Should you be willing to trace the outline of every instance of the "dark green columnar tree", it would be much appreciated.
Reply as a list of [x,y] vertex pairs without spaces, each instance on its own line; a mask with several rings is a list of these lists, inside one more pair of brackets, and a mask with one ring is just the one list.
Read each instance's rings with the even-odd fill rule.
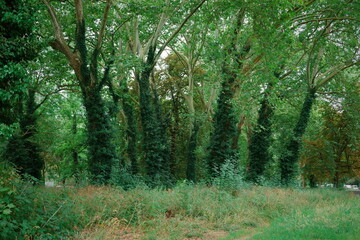
[[158,101],[155,99],[156,95],[152,94],[152,91],[150,87],[150,74],[151,74],[154,62],[156,48],[154,46],[149,49],[146,62],[144,65],[144,69],[141,73],[137,75],[137,80],[139,84],[140,96],[139,100],[143,135],[143,150],[145,153],[146,172],[152,184],[158,184],[169,185],[171,181],[169,161],[169,145],[168,140],[163,128],[162,119],[159,119],[159,116],[157,107]]
[[123,109],[124,113],[126,117],[127,127],[126,134],[127,132],[127,153],[131,163],[131,172],[136,175],[139,171],[139,169],[137,159],[137,137],[138,139],[137,121],[135,113],[135,107],[131,99],[128,86],[126,81],[125,79],[121,82],[122,84],[121,88],[122,92],[121,97]]
[[232,102],[234,93],[232,90],[232,85],[234,82],[236,77],[234,76],[224,75],[224,80],[222,84],[221,89],[220,95],[217,101],[217,109],[215,113],[213,121],[214,129],[211,136],[209,149],[208,164],[208,170],[211,177],[216,177],[218,174],[223,164],[228,160],[235,161],[237,150],[232,147],[233,139],[236,135],[236,123],[237,123],[234,111]]
[[[47,7],[55,37],[54,41],[50,43],[51,47],[65,56],[73,69],[81,89],[84,104],[86,111],[88,138],[87,140],[89,148],[88,168],[91,175],[92,182],[96,184],[101,184],[106,183],[110,180],[112,165],[116,157],[115,145],[112,141],[113,137],[113,132],[110,122],[110,118],[106,111],[104,102],[102,98],[101,91],[109,76],[110,72],[110,66],[108,65],[104,68],[102,77],[99,76],[99,63],[101,50],[105,36],[108,17],[110,13],[111,0],[107,0],[105,6],[99,30],[92,29],[97,32],[97,37],[94,44],[89,44],[87,32],[88,29],[85,24],[85,17],[83,1],[79,0],[74,0],[76,29],[74,38],[75,42],[74,47],[67,42],[64,35],[61,24],[55,10],[48,0],[42,0]],[[90,48],[93,48],[91,54],[88,53]]]
[[7,145],[4,155],[5,159],[11,162],[18,168],[21,176],[28,175],[40,180],[42,179],[42,172],[44,165],[44,161],[40,155],[40,148],[36,142],[34,142],[33,138],[36,133],[36,123],[37,117],[35,112],[39,105],[35,101],[35,92],[31,90],[28,90],[28,94],[22,97],[26,97],[26,102],[24,108],[21,105],[21,112],[19,112],[20,126],[20,133],[12,137]]
[[269,152],[269,148],[271,143],[271,118],[273,111],[271,104],[269,103],[267,93],[265,93],[264,98],[261,102],[261,106],[259,110],[257,124],[254,130],[254,132],[250,139],[249,148],[249,160],[247,172],[247,180],[257,184],[259,184],[259,178],[263,173],[267,164],[271,161],[272,157]]
[[313,89],[309,89],[308,91],[301,110],[300,115],[297,122],[290,140],[288,144],[285,148],[285,153],[280,160],[281,180],[283,185],[288,185],[294,177],[296,170],[296,164],[299,158],[299,153],[301,145],[302,136],[304,135],[309,120],[312,107],[316,97],[316,91]]
[[237,130],[237,122],[232,101],[234,96],[234,84],[238,76],[238,72],[242,65],[242,61],[244,57],[250,50],[250,43],[248,42],[244,43],[243,47],[239,48],[237,43],[237,39],[244,20],[245,12],[244,10],[240,10],[237,15],[235,25],[229,39],[226,47],[223,65],[221,70],[223,79],[219,96],[217,102],[217,108],[213,120],[213,131],[211,135],[209,147],[209,154],[207,158],[208,168],[209,174],[211,178],[216,177],[221,169],[222,165],[227,161],[231,161],[236,165],[237,149],[233,148],[233,139],[236,138]]

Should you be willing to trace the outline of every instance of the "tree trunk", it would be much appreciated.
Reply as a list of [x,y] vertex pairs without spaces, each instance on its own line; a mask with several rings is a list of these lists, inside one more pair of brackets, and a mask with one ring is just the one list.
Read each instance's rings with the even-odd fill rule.
[[155,106],[156,100],[153,100],[153,97],[151,93],[150,82],[150,76],[154,59],[155,47],[151,47],[148,54],[147,61],[144,68],[141,73],[136,73],[136,77],[138,81],[140,89],[140,110],[143,135],[143,148],[145,155],[146,172],[150,182],[150,184],[154,186],[159,185],[170,186],[172,177],[170,173],[169,160],[169,148],[167,138],[164,132],[162,119],[158,119],[158,113]]
[[188,158],[186,174],[188,180],[194,182],[195,184],[196,180],[196,156],[195,152],[197,147],[197,134],[199,130],[199,123],[195,121],[193,125],[194,126],[191,133],[188,146]]
[[232,90],[232,85],[235,80],[235,76],[226,76],[222,84],[222,87],[218,101],[218,107],[215,113],[214,120],[214,129],[210,139],[209,155],[207,160],[208,164],[208,170],[211,178],[218,176],[220,170],[223,164],[227,161],[233,161],[236,156],[237,150],[232,148],[232,144],[233,140],[236,135],[236,120],[233,107],[232,100],[234,94]]
[[272,158],[269,152],[271,132],[271,123],[270,119],[272,115],[273,111],[272,107],[269,103],[267,99],[266,93],[261,103],[261,107],[259,110],[259,114],[257,124],[252,135],[250,139],[249,150],[249,160],[246,180],[259,184],[259,178],[263,173],[267,164],[271,161]]
[[137,149],[136,145],[137,139],[137,130],[136,123],[135,110],[130,98],[129,91],[126,81],[124,79],[123,83],[124,81],[122,88],[123,92],[122,97],[123,108],[126,118],[127,125],[127,129],[126,131],[128,140],[127,143],[127,153],[130,160],[131,166],[131,170],[132,174],[136,174],[139,172],[137,160]]
[[302,136],[305,132],[310,116],[312,106],[316,97],[315,92],[316,94],[316,89],[309,89],[305,98],[301,112],[297,123],[294,129],[293,128],[293,133],[289,143],[286,145],[285,152],[280,159],[281,181],[283,185],[288,186],[293,179],[296,171],[296,163],[298,162]]
[[[73,171],[73,175],[75,179],[75,183],[79,183],[79,165],[78,156],[78,152],[76,147],[75,146],[72,150],[73,166],[72,165]],[[76,137],[77,133],[77,117],[75,111],[73,114],[72,129],[72,133],[74,138]]]
[[99,91],[93,91],[92,93],[84,97],[84,103],[86,110],[89,153],[88,167],[91,175],[92,181],[95,184],[101,184],[106,183],[110,180],[112,164],[116,157],[115,145],[111,142],[112,136],[112,128],[110,124],[109,116],[105,113],[105,109],[104,104]]
[[179,117],[180,107],[181,103],[180,103],[178,98],[175,95],[173,86],[170,86],[170,90],[172,102],[172,110],[173,120],[170,126],[170,171],[173,176],[175,176],[176,167],[176,163],[178,158],[178,152],[177,148],[178,142],[178,133],[180,121],[180,115]]

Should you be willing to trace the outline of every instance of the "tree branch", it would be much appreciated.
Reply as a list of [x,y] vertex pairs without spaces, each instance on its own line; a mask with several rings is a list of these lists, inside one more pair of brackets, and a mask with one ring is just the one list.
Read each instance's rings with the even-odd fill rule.
[[[331,68],[329,70],[322,74],[318,76],[317,80],[318,84],[316,84],[315,89],[318,89],[329,81],[339,73],[344,70],[355,65],[359,65],[360,61],[356,61],[345,65],[338,65]],[[325,75],[330,74],[327,76]]]
[[175,37],[181,30],[194,13],[208,0],[202,0],[189,14],[183,21],[179,26],[168,39],[161,47],[155,57],[155,60],[152,67],[151,67],[152,69],[155,65],[162,52],[164,51],[166,47]]
[[112,0],[107,0],[106,5],[104,10],[104,14],[101,22],[101,26],[96,45],[91,58],[91,66],[90,64],[91,77],[95,83],[96,81],[97,83],[98,76],[97,78],[98,64],[98,57],[101,50],[102,45],[104,36],[109,13],[109,10],[112,3]]

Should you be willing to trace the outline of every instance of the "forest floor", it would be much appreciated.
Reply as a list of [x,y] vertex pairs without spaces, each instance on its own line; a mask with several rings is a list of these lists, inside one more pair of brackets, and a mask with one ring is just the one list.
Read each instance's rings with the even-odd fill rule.
[[94,240],[197,240],[201,239],[208,240],[218,239],[227,240],[239,239],[264,240],[287,240],[291,239],[308,240],[322,239],[331,240],[360,240],[360,197],[347,191],[332,189],[291,189],[249,186],[236,190],[225,189],[214,186],[180,184],[171,189],[152,189],[141,187],[126,191],[118,187],[91,186],[73,188],[34,186],[27,183],[15,189],[1,188],[3,196],[0,206],[5,207],[0,214],[0,239],[57,239]]
[[111,188],[89,187],[77,190],[76,199],[80,196],[83,201],[82,205],[91,205],[100,207],[84,229],[75,235],[75,239],[105,239],[140,239],[148,240],[157,239],[211,239],[221,239],[225,240],[236,239],[324,239],[336,240],[347,239],[351,240],[360,239],[360,211],[359,207],[360,200],[358,196],[337,190],[321,189],[310,190],[255,187],[229,192],[212,187],[198,186],[181,186],[170,190],[152,189],[154,190],[135,189],[127,192]]

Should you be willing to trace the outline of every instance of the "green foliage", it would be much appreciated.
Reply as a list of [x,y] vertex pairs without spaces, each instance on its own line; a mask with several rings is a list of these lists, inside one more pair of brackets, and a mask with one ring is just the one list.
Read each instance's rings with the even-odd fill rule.
[[130,166],[130,169],[122,166],[120,167],[122,168],[117,171],[113,171],[112,176],[110,183],[120,187],[124,189],[125,190],[133,189],[139,187],[145,187],[147,186],[143,177],[139,175],[136,175],[132,172],[133,170],[132,166]]
[[231,191],[235,191],[248,187],[248,185],[244,180],[243,174],[240,170],[238,166],[233,162],[235,161],[227,160],[226,160],[219,170],[216,177],[213,180],[212,184],[220,189],[225,190],[231,192]]
[[2,240],[13,239],[67,239],[73,235],[76,227],[80,225],[79,218],[73,211],[73,203],[69,196],[69,192],[63,191],[60,192],[41,187],[34,187],[30,181],[28,182],[21,182],[13,183],[8,187],[2,187],[0,190],[0,226],[3,229],[0,234]]
[[[327,101],[325,106],[321,106],[320,111],[322,118],[322,124],[317,130],[316,134],[312,134],[310,139],[306,137],[303,154],[301,156],[301,164],[304,178],[308,180],[314,186],[326,182],[334,183],[335,186],[340,187],[349,179],[356,179],[359,175],[358,167],[360,164],[359,158],[360,154],[360,129],[358,124],[360,117],[359,112],[355,109],[359,109],[359,96],[351,94],[346,94],[340,106],[331,101],[329,107]],[[336,101],[336,97],[332,100]]]
[[26,62],[33,59],[36,56],[38,48],[38,44],[33,33],[33,29],[35,21],[35,16],[36,10],[33,4],[27,4],[27,1],[18,0],[16,1],[1,1],[0,6],[0,53],[0,122],[9,125],[14,123],[17,119],[16,107],[13,107],[13,104],[17,104],[22,96],[26,91],[28,80],[26,72]]

